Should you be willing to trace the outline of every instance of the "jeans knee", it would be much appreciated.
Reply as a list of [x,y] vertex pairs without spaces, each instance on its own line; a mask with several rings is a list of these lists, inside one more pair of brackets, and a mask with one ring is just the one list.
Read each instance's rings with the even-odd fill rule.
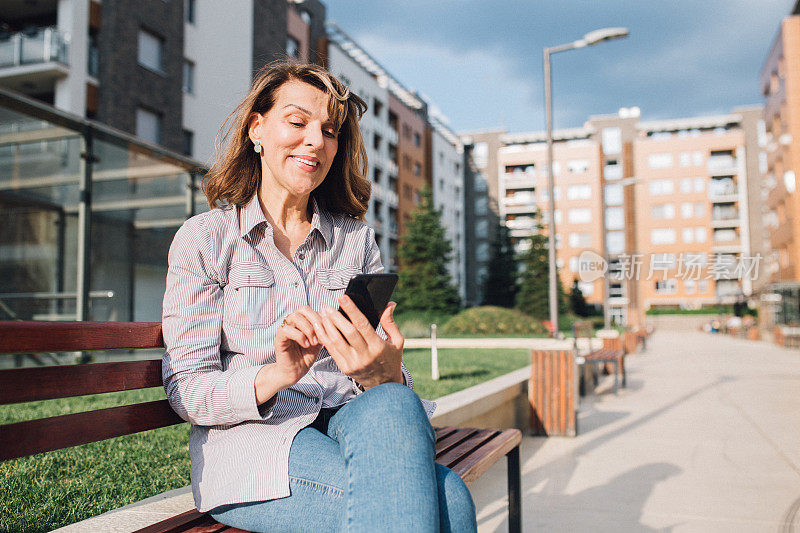
[[473,498],[466,484],[455,472],[437,463],[436,470],[439,494],[440,516],[441,531],[462,531],[467,532],[476,530],[476,510]]
[[353,425],[361,426],[371,433],[379,432],[381,427],[391,431],[400,432],[409,436],[418,433],[432,444],[435,435],[421,402],[416,393],[405,385],[394,383],[385,383],[369,389],[351,400],[333,417],[332,422],[335,426],[340,426],[346,418],[349,429],[355,429]]

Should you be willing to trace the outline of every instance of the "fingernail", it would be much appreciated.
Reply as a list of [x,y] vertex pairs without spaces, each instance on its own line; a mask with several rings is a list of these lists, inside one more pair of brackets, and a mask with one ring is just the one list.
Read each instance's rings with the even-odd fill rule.
[[313,336],[312,339],[312,343],[316,345],[317,344],[319,344],[318,340],[316,336]]

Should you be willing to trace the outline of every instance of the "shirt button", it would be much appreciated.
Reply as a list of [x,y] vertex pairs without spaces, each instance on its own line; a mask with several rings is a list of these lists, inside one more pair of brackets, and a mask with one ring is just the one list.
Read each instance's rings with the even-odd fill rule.
[[293,285],[296,289],[299,285],[299,282],[295,281],[293,284]]
[[303,260],[304,258],[304,253],[299,253],[298,255],[298,259]]

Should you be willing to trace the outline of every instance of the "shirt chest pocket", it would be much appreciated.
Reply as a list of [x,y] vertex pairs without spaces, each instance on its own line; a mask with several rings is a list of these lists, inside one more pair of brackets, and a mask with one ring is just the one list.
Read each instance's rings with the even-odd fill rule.
[[317,275],[318,282],[321,287],[322,296],[326,301],[324,305],[338,307],[338,297],[343,294],[348,285],[350,279],[356,275],[361,273],[361,270],[356,267],[343,267],[345,268],[318,269]]
[[230,323],[246,326],[269,325],[276,321],[280,313],[281,306],[276,289],[274,272],[262,263],[232,263],[228,276],[228,284],[225,289],[224,320]]

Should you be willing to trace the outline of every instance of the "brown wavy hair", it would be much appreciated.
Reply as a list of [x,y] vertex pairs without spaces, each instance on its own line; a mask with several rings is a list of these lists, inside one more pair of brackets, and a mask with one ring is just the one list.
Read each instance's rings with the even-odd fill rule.
[[321,208],[331,213],[347,215],[362,221],[367,210],[372,185],[367,178],[367,154],[358,123],[367,108],[367,104],[324,68],[314,64],[279,61],[267,65],[258,72],[246,98],[226,119],[219,131],[216,141],[217,155],[213,165],[203,179],[204,192],[211,208],[227,205],[245,206],[257,192],[261,181],[261,169],[260,154],[255,152],[248,131],[251,113],[265,114],[274,106],[277,90],[286,83],[294,80],[306,83],[324,92],[329,96],[328,109],[329,116],[338,132],[338,149],[328,173],[323,181],[311,194]]

